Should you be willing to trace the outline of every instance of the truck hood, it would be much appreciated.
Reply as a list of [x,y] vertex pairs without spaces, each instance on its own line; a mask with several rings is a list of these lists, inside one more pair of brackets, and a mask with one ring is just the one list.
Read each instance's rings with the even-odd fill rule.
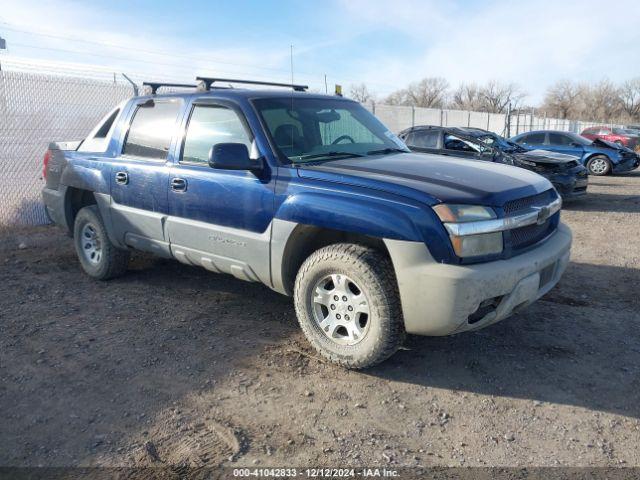
[[334,182],[379,190],[411,198],[432,205],[440,202],[470,204],[490,206],[501,206],[508,201],[536,194],[551,189],[551,184],[543,177],[533,172],[520,168],[481,160],[477,161],[430,154],[397,153],[388,155],[379,155],[330,161],[322,164],[299,166],[298,175],[303,178]]

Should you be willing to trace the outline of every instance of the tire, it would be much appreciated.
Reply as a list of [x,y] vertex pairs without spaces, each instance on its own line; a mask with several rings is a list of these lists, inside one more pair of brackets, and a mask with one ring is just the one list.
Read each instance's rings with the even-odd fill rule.
[[603,176],[608,174],[611,170],[611,164],[608,158],[602,155],[597,155],[592,157],[588,160],[586,165],[590,175]]
[[86,274],[96,279],[106,280],[120,276],[126,271],[130,254],[127,250],[118,249],[110,241],[105,227],[97,206],[91,205],[81,209],[76,216],[74,224],[74,245],[81,265]]
[[341,243],[321,248],[309,256],[302,265],[297,275],[294,288],[294,300],[298,321],[305,335],[313,347],[324,357],[336,364],[353,369],[369,367],[384,361],[397,351],[404,340],[405,333],[396,278],[390,259],[373,248],[361,245]]

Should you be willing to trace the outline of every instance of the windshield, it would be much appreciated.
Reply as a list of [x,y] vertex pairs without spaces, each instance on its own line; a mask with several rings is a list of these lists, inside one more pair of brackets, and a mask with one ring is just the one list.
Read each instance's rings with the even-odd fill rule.
[[358,103],[338,98],[314,98],[284,97],[282,98],[268,98],[254,100],[254,104],[266,127],[280,155],[292,163],[302,163],[323,161],[332,159],[375,155],[400,151],[405,152],[409,151],[405,144],[370,113]]

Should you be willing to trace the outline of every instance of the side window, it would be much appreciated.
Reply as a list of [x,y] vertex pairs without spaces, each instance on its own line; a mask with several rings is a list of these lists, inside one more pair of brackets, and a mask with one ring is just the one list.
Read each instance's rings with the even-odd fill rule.
[[570,144],[574,141],[569,136],[557,133],[549,133],[549,145],[565,146],[572,145]]
[[436,130],[437,131],[417,131],[409,133],[405,141],[407,145],[420,148],[438,148],[438,138],[441,132]]
[[123,154],[158,160],[166,159],[172,137],[175,132],[177,117],[181,107],[181,102],[177,99],[156,101],[148,105],[139,105],[135,113],[124,145]]
[[611,130],[603,128],[599,130],[598,135],[609,135],[611,134]]
[[117,108],[104,122],[100,127],[96,133],[93,138],[106,138],[111,129],[116,118],[121,111]]
[[543,133],[534,133],[532,134],[528,134],[521,138],[520,143],[522,143],[534,145],[539,145],[544,143],[545,138],[545,134]]
[[209,153],[212,146],[219,143],[241,143],[245,144],[250,153],[252,146],[252,139],[237,113],[232,109],[221,106],[200,106],[196,105],[193,110],[188,125],[184,143],[183,155],[181,161],[185,162],[208,163]]
[[460,151],[467,152],[473,152],[475,153],[480,152],[480,148],[476,145],[471,142],[462,139],[451,134],[447,134],[444,138],[444,148],[448,150]]

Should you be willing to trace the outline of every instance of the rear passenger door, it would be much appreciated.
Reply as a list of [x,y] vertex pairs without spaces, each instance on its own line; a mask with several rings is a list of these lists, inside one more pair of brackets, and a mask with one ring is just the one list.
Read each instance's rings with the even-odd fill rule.
[[114,230],[119,240],[130,246],[155,253],[162,256],[170,256],[169,245],[164,233],[164,222],[169,212],[167,189],[171,160],[168,154],[177,135],[179,115],[182,109],[183,101],[179,98],[159,98],[142,100],[135,105],[129,119],[120,154],[114,159],[111,170],[111,189],[112,203],[111,208]]
[[208,165],[209,150],[216,143],[245,143],[253,159],[259,158],[253,135],[240,108],[232,102],[224,100],[209,101],[193,104],[190,110],[178,160],[171,170],[168,191],[170,216],[167,221],[166,227],[174,257],[185,263],[200,265],[210,270],[230,273],[241,279],[270,283],[269,256],[270,228],[273,217],[274,183],[268,165],[264,161],[263,170],[258,172],[214,169]]

